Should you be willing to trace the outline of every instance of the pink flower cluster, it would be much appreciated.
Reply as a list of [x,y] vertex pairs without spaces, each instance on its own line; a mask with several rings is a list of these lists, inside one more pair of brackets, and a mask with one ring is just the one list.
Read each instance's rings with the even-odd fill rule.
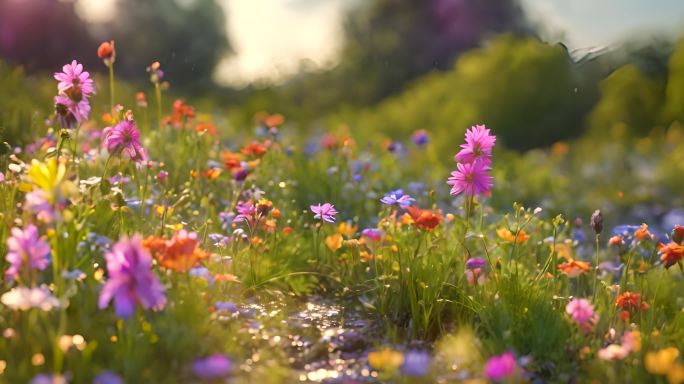
[[466,143],[461,145],[461,150],[454,156],[457,163],[457,169],[453,171],[448,179],[447,184],[452,186],[450,193],[452,195],[457,195],[463,193],[467,196],[483,195],[489,192],[493,184],[493,178],[489,174],[491,167],[491,153],[496,141],[496,136],[490,134],[490,130],[483,125],[476,125],[467,130],[465,136]]
[[70,128],[87,120],[91,108],[88,98],[95,93],[94,84],[88,72],[83,70],[83,65],[74,60],[70,64],[63,65],[63,71],[55,73],[54,77],[58,82],[58,95],[54,97],[57,119],[62,127]]

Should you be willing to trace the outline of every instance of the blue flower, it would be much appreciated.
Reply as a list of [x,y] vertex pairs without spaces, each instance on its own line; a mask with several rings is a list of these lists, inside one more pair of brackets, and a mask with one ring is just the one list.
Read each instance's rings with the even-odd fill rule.
[[391,192],[386,195],[379,200],[384,204],[392,206],[393,205],[397,205],[403,208],[410,206],[416,200],[408,195],[403,193],[403,189],[398,189]]

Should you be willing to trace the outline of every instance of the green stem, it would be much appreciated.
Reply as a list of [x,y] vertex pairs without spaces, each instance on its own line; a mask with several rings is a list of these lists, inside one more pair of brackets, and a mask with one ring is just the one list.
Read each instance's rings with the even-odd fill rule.
[[114,110],[115,102],[115,88],[114,75],[113,62],[108,65],[109,71],[109,75],[110,97],[110,104],[112,112]]
[[598,276],[599,256],[600,237],[600,234],[596,234],[595,238],[596,244],[596,254],[595,259],[594,274],[593,295],[593,300],[595,303],[597,291]]

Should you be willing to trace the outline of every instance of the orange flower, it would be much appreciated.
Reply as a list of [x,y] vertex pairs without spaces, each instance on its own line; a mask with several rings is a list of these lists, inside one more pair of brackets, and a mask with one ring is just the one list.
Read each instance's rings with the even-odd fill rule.
[[619,246],[617,247],[624,245],[624,241],[623,237],[619,235],[614,235],[616,236],[613,236],[609,239],[608,244],[610,246]]
[[334,252],[341,248],[343,239],[342,235],[338,233],[326,237],[325,242],[326,246],[333,252]]
[[571,278],[574,278],[590,270],[590,263],[583,261],[572,260],[572,259],[567,262],[559,265],[558,266],[559,271]]
[[500,238],[509,243],[524,243],[529,239],[529,235],[522,229],[515,235],[509,230],[505,228],[500,228],[495,231]]
[[217,128],[212,124],[208,122],[200,122],[195,125],[195,131],[198,133],[205,133],[214,136],[218,135],[217,134]]
[[200,243],[195,232],[188,232],[185,230],[178,230],[169,241],[159,237],[149,237],[143,241],[143,246],[149,249],[153,257],[158,260],[161,265],[167,268],[181,272],[185,272],[197,264],[199,260],[207,258],[210,255],[199,247]]
[[271,211],[271,214],[274,219],[277,219],[281,217],[281,211],[279,209],[275,208],[274,207]]
[[267,151],[267,147],[263,144],[256,141],[246,145],[241,149],[241,153],[247,156],[262,157]]
[[210,180],[214,180],[218,178],[222,172],[223,171],[219,168],[213,168],[203,172],[203,176]]
[[434,213],[430,210],[425,209],[421,209],[413,207],[408,207],[407,211],[415,226],[418,228],[430,231],[440,224],[442,220],[441,216]]
[[661,255],[660,259],[664,264],[666,268],[668,268],[682,260],[684,256],[684,246],[678,244],[674,242],[671,242],[667,244],[659,243],[658,248],[659,252]]
[[222,151],[221,155],[224,165],[226,169],[231,169],[231,170],[240,168],[242,159],[240,155],[238,154],[227,151]]
[[286,227],[284,227],[282,231],[284,233],[282,234],[288,235],[293,233],[293,228],[288,226]]
[[653,234],[648,230],[648,225],[644,223],[642,223],[642,224],[634,233],[635,238],[641,241],[654,238]]
[[619,296],[616,300],[616,306],[621,309],[629,312],[640,311],[638,310],[644,311],[648,309],[649,305],[642,301],[641,295],[637,293],[626,291]]
[[677,224],[674,228],[672,234],[672,240],[676,243],[684,245],[684,244],[682,244],[684,241],[684,226]]
[[275,127],[277,127],[283,124],[285,120],[284,116],[280,114],[272,114],[274,115],[269,115],[262,119],[263,124],[270,128]]
[[105,60],[106,65],[110,65],[109,63],[113,62],[115,57],[115,51],[114,40],[107,42],[101,43],[97,50],[97,55],[100,59]]
[[349,237],[353,236],[356,232],[358,228],[358,226],[354,226],[349,222],[342,222],[338,225],[337,230],[337,232],[342,235]]

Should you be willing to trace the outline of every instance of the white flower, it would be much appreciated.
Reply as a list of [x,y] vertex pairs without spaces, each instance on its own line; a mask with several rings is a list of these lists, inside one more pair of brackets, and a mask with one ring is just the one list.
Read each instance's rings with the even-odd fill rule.
[[0,296],[0,302],[13,309],[25,311],[34,308],[38,308],[44,311],[49,311],[60,306],[59,300],[51,294],[51,293],[45,286],[32,288],[22,287],[16,287]]

